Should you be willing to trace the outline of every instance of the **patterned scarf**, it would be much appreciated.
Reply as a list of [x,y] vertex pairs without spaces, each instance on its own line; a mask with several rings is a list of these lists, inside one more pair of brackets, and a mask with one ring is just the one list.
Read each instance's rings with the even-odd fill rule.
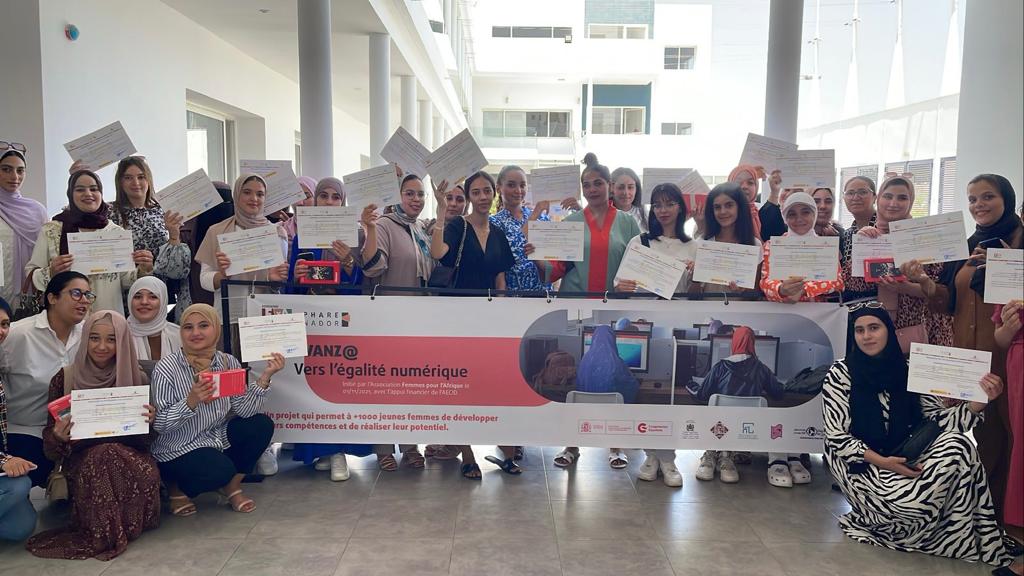
[[417,248],[416,253],[417,276],[424,280],[429,279],[434,263],[430,253],[430,238],[427,234],[423,221],[409,216],[405,213],[400,204],[396,204],[392,212],[384,216],[408,229],[414,244]]

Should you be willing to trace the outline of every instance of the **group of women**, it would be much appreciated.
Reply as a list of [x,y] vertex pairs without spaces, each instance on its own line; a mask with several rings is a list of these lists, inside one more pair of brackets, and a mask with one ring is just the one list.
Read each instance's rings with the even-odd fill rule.
[[[43,207],[19,194],[26,167],[25,150],[7,149],[0,160],[0,230],[7,282],[0,305],[0,338],[5,338],[0,395],[0,522],[0,538],[22,539],[34,532],[35,514],[26,494],[33,484],[57,492],[65,480],[72,504],[71,526],[31,536],[27,548],[40,556],[113,558],[144,530],[158,525],[162,481],[173,515],[194,515],[196,495],[216,490],[235,511],[251,512],[257,504],[242,492],[241,482],[270,444],[274,424],[259,410],[283,358],[275,357],[238,397],[215,397],[209,373],[240,367],[234,356],[218,349],[222,320],[211,304],[225,280],[289,281],[289,291],[340,294],[365,292],[413,294],[430,284],[527,296],[557,287],[565,293],[635,292],[638,282],[618,273],[627,248],[639,243],[688,263],[676,291],[692,298],[740,297],[786,303],[874,298],[850,315],[850,353],[833,367],[825,385],[826,461],[854,510],[841,521],[850,537],[902,550],[914,550],[1006,566],[1011,558],[1003,532],[1022,525],[1022,434],[1021,382],[1008,381],[1008,394],[1001,394],[1008,370],[1020,375],[1022,303],[994,307],[984,304],[984,259],[992,240],[1014,249],[1024,246],[1024,233],[1010,182],[998,175],[979,175],[968,187],[969,209],[976,223],[969,261],[925,266],[913,261],[902,267],[906,281],[865,282],[852,268],[853,237],[887,234],[891,222],[909,218],[915,189],[908,175],[888,175],[878,187],[866,176],[845,181],[841,196],[855,222],[846,230],[833,220],[834,190],[780,190],[781,173],[742,164],[690,212],[677,185],[661,182],[645,194],[635,172],[625,167],[612,171],[587,154],[580,180],[584,206],[570,190],[561,205],[567,220],[585,223],[582,262],[532,261],[527,224],[553,215],[548,201],[526,206],[527,173],[517,166],[505,166],[495,178],[483,171],[433,187],[438,207],[435,219],[422,218],[427,192],[419,175],[401,174],[400,202],[390,207],[363,206],[359,246],[336,241],[329,250],[306,250],[286,213],[263,215],[267,183],[257,174],[240,175],[232,188],[218,219],[183,223],[177,214],[163,212],[154,200],[151,172],[142,157],[123,159],[115,174],[116,201],[104,203],[100,178],[85,166],[72,165],[67,206],[49,222]],[[990,403],[948,405],[906,392],[906,347],[916,341],[993,351],[993,373],[981,381]],[[71,441],[71,421],[47,415],[46,403],[77,389],[148,384],[153,396],[144,416],[152,423],[152,434],[104,440]],[[696,220],[696,239],[763,247],[754,289],[692,281],[697,242],[683,228],[689,218]],[[771,279],[769,257],[774,236],[839,236],[836,280]],[[73,270],[67,233],[122,228],[134,234],[134,271],[85,276]],[[217,234],[274,225],[281,241],[282,264],[261,271],[229,276],[230,259],[218,246]],[[382,471],[399,468],[394,445],[295,445],[294,458],[330,472],[332,481],[348,479],[346,455],[375,455]],[[462,458],[462,475],[475,480],[482,476],[470,446],[420,446],[400,445],[401,465],[423,469],[425,458]],[[913,468],[891,453],[904,435],[927,418],[944,429]],[[638,477],[678,487],[683,482],[672,450],[649,450]],[[811,481],[799,454],[771,454],[768,478],[773,485],[787,487]],[[309,205],[345,205],[344,184],[335,178],[301,179]],[[738,481],[736,454],[708,451],[696,473],[701,480]],[[337,286],[294,287],[316,260],[338,260],[341,272]],[[734,335],[733,368],[756,361],[748,331],[739,326]],[[504,445],[495,461],[507,473],[518,474],[523,448]],[[557,466],[573,466],[580,453],[570,446],[555,456]],[[609,466],[626,468],[627,454],[612,448]],[[230,324],[242,313],[239,301],[229,297]],[[763,181],[770,189],[760,209],[754,202]],[[974,428],[978,449],[962,435]],[[165,313],[173,302],[175,325]]]

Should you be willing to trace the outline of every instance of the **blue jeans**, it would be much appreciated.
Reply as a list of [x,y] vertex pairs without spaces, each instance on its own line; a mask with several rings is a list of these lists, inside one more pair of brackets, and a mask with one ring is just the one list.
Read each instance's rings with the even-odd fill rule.
[[0,540],[22,541],[28,538],[34,531],[36,524],[36,512],[29,499],[29,492],[33,484],[27,475],[14,478],[0,475]]

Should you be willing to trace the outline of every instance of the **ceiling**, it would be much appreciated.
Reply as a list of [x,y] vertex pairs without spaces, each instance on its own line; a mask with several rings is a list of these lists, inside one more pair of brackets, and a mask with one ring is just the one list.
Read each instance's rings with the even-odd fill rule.
[[[285,77],[298,83],[297,9],[295,0],[161,0],[166,4]],[[369,114],[368,92],[369,80],[369,34],[387,31],[368,1],[332,0],[332,54],[334,105],[361,121],[368,122]],[[395,76],[412,74],[410,67],[392,42],[391,59],[392,88],[391,99],[393,107],[400,107],[400,87]]]

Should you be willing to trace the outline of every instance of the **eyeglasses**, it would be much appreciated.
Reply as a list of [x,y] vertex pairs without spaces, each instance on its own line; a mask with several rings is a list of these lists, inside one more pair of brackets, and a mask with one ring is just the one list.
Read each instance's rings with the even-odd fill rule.
[[875,309],[883,309],[883,304],[877,301],[872,300],[872,301],[861,302],[849,305],[848,308],[849,312],[855,312],[864,308]]
[[909,172],[898,173],[894,172],[886,172],[884,175],[883,180],[887,180],[892,178],[901,177],[905,179],[911,180],[914,178],[914,174]]
[[0,151],[13,150],[23,153],[23,154],[27,152],[27,148],[24,144],[16,142],[12,142],[0,141]]
[[90,291],[84,291],[78,288],[74,288],[67,291],[67,292],[72,299],[77,302],[81,302],[84,298],[87,302],[92,303],[96,300],[97,297],[96,294]]
[[858,189],[848,190],[844,191],[844,196],[848,198],[857,197],[863,198],[868,196],[874,193],[870,190],[865,188],[860,188]]

